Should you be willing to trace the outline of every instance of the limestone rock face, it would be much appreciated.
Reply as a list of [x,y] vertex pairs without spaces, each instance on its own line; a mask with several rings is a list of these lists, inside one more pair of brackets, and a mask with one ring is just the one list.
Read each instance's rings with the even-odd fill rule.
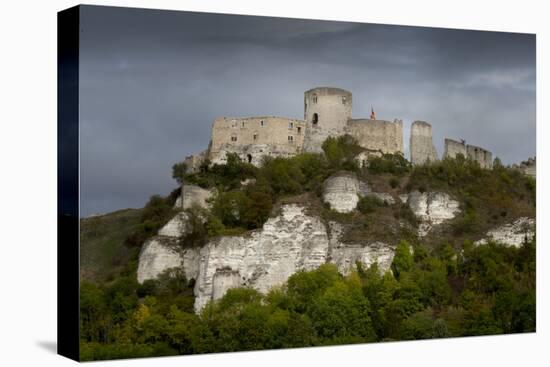
[[185,235],[186,227],[187,216],[184,212],[180,212],[174,217],[164,226],[159,230],[158,235],[160,236],[176,238],[181,237],[184,233]]
[[181,195],[177,198],[175,203],[174,208],[179,209],[186,209],[190,208],[194,205],[197,205],[202,208],[208,208],[208,204],[207,200],[213,196],[214,192],[210,190],[204,189],[196,185],[184,184],[181,189]]
[[330,204],[330,207],[340,213],[349,213],[355,209],[359,200],[359,196],[362,196],[366,194],[368,190],[365,184],[359,181],[354,174],[346,172],[340,172],[328,178],[324,184],[323,201]]
[[164,271],[170,268],[179,267],[183,266],[183,260],[182,256],[165,242],[158,238],[152,238],[143,245],[139,258],[139,263],[137,273],[137,278],[139,283],[143,283],[146,279],[154,279]]
[[531,218],[522,217],[511,223],[507,224],[493,229],[487,232],[487,238],[482,239],[473,243],[476,245],[486,244],[490,240],[510,246],[519,247],[522,245],[525,240],[531,241],[535,234],[535,220]]
[[335,222],[329,222],[330,231],[329,262],[336,264],[340,273],[347,274],[356,268],[356,263],[361,262],[365,267],[369,267],[376,262],[381,272],[385,272],[390,268],[395,252],[395,246],[391,246],[382,242],[370,242],[351,244],[343,243],[339,240],[343,230],[343,226]]
[[328,235],[325,227],[319,218],[306,215],[303,207],[295,205],[284,205],[280,215],[267,221],[261,230],[254,232],[248,236],[222,237],[207,244],[200,250],[199,276],[196,283],[195,290],[196,301],[194,309],[199,310],[211,300],[221,297],[227,289],[237,286],[250,286],[264,293],[274,286],[284,283],[291,275],[300,270],[312,270],[325,263],[328,250]]
[[448,194],[439,192],[420,193],[419,191],[415,191],[408,194],[407,203],[413,212],[421,222],[419,229],[419,236],[423,237],[436,225],[440,224],[447,220],[454,218],[460,211],[458,201],[453,200]]
[[331,262],[336,264],[341,273],[345,274],[354,269],[358,260],[367,266],[377,262],[382,271],[388,270],[393,257],[395,247],[379,242],[365,240],[365,243],[351,244],[342,243],[340,239],[343,229],[342,225],[331,221],[328,229],[320,218],[306,213],[306,208],[295,204],[289,204],[282,207],[279,215],[268,220],[261,230],[257,230],[242,236],[222,236],[209,242],[201,248],[180,249],[177,245],[178,238],[183,232],[178,235],[177,230],[185,228],[186,215],[180,213],[159,231],[159,235],[149,240],[144,244],[139,259],[138,280],[141,284],[148,279],[153,279],[167,269],[175,267],[183,267],[186,277],[196,281],[194,291],[196,297],[195,310],[200,311],[209,301],[219,299],[232,287],[249,286],[265,294],[273,287],[286,282],[289,277],[300,270],[313,270],[325,263]]

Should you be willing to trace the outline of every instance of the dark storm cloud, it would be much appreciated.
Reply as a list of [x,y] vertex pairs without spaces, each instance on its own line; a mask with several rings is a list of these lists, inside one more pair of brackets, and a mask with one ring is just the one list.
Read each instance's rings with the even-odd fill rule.
[[470,143],[488,148],[508,164],[535,155],[535,39],[533,35],[288,19],[145,10],[86,6],[82,13],[81,40],[81,109],[82,215],[128,207],[141,207],[150,195],[157,193],[165,194],[175,186],[170,173],[172,164],[207,147],[212,119],[218,116],[277,115],[299,118],[303,116],[303,92],[315,86],[330,85],[350,90],[354,96],[354,117],[369,116],[371,104],[381,119],[401,118],[404,122],[404,142],[407,149],[410,123],[417,119],[429,121],[433,126],[435,143],[439,153],[443,152],[443,137],[464,138]]

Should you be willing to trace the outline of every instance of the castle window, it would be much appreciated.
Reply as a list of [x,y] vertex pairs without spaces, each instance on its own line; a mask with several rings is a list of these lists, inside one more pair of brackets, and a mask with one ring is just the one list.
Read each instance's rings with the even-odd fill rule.
[[233,128],[237,127],[237,121],[236,120],[232,120],[231,123]]
[[312,120],[312,123],[315,127],[318,123],[318,115],[319,114],[315,113],[314,112]]
[[313,95],[312,100],[313,103],[317,103],[317,95]]
[[253,140],[257,140],[258,139],[258,135],[256,132],[253,136]]
[[265,124],[263,120],[260,121],[260,126],[263,127],[265,126]]
[[346,96],[342,96],[342,103],[344,104],[348,103],[347,102]]
[[290,129],[292,129],[294,126],[293,122],[289,122],[288,127]]
[[234,142],[238,141],[237,140],[237,136],[236,135],[232,135],[231,137],[231,141]]
[[294,141],[294,137],[292,136],[288,136],[288,141],[289,143],[293,143]]
[[297,127],[297,133],[300,134],[301,134],[301,127]]
[[242,121],[241,125],[244,129],[245,125],[245,121]]

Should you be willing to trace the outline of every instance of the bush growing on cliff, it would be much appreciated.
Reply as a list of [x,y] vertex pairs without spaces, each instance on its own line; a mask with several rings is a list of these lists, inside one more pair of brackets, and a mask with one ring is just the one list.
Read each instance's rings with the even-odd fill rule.
[[380,157],[373,157],[369,158],[368,172],[372,174],[390,174],[398,176],[402,176],[410,171],[411,167],[410,163],[405,159],[403,155],[399,154],[384,154]]
[[129,247],[135,247],[142,246],[147,239],[155,235],[158,231],[163,226],[174,216],[175,212],[173,208],[176,196],[174,193],[180,190],[174,190],[168,197],[164,198],[158,195],[155,195],[151,197],[143,209],[139,224],[135,230],[128,236],[124,242],[125,245]]
[[364,150],[358,143],[356,139],[349,135],[345,135],[337,137],[329,137],[323,142],[322,147],[329,166],[334,170],[345,170],[357,172],[359,170],[359,166],[355,159],[356,156]]
[[386,205],[385,202],[378,198],[374,196],[364,196],[366,197],[361,197],[357,205],[357,210],[364,214],[368,214],[376,211],[377,208],[381,207]]

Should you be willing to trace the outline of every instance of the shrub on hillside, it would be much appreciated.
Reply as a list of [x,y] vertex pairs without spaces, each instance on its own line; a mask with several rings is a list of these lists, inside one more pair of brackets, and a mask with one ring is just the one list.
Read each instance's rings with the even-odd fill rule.
[[323,142],[322,147],[329,166],[333,169],[338,170],[359,171],[359,166],[355,159],[356,156],[364,150],[358,143],[356,139],[349,135],[345,135],[337,137],[329,137]]
[[399,154],[384,154],[380,157],[373,157],[369,158],[368,172],[372,174],[390,174],[398,176],[402,176],[410,171],[411,167],[410,163],[405,159],[403,155]]

